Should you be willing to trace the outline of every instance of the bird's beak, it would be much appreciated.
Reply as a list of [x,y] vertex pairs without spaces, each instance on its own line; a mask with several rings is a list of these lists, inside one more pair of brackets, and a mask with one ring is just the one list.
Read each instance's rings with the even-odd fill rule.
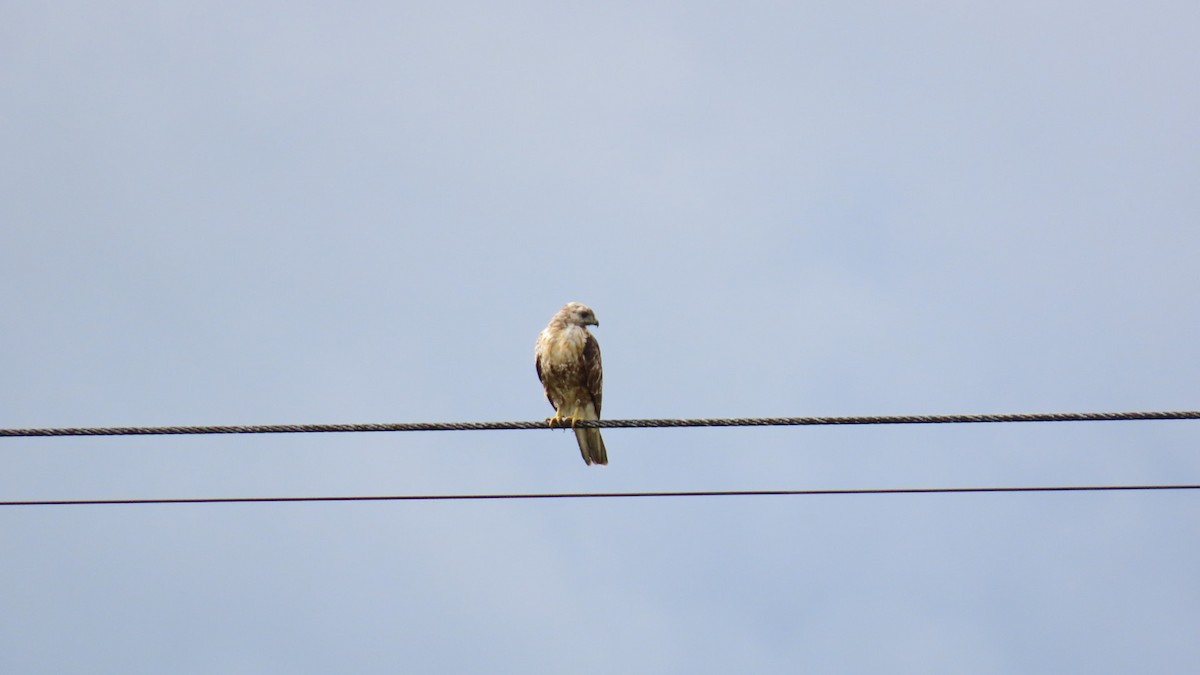
[[600,325],[598,321],[599,320],[594,320],[589,324],[597,327]]

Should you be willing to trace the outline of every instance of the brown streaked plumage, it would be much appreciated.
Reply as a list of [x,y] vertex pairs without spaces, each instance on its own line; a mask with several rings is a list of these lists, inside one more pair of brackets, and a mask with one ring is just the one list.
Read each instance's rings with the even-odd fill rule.
[[[603,380],[600,350],[597,340],[586,328],[590,325],[599,326],[594,313],[589,307],[577,302],[570,302],[557,312],[538,337],[535,350],[535,365],[547,397],[556,412],[548,421],[566,420],[572,423],[578,420],[596,420],[600,418]],[[575,433],[585,464],[607,464],[606,450],[599,428],[575,428]]]

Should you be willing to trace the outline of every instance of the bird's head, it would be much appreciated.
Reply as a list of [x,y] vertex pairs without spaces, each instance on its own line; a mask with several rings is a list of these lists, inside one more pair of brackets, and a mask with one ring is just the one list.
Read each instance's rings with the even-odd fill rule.
[[592,309],[584,304],[576,302],[569,302],[561,309],[559,313],[567,323],[582,326],[587,326],[589,325],[598,326],[599,323]]

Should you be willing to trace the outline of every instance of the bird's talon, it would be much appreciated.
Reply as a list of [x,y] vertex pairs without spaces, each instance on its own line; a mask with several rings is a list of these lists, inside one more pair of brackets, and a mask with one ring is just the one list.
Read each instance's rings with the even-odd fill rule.
[[578,417],[561,415],[556,413],[555,415],[546,419],[547,424],[551,428],[564,428],[568,427],[574,430]]

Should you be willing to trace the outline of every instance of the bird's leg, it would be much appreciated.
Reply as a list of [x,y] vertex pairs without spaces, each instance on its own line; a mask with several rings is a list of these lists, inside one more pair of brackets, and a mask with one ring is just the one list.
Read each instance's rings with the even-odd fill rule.
[[547,419],[548,426],[552,428],[563,426],[565,424],[574,430],[579,417],[579,407],[577,403],[571,409],[570,414],[563,414],[567,407],[566,405],[560,406],[556,409],[555,415]]
[[564,421],[569,422],[573,428],[575,420],[574,417],[567,415],[563,415],[563,410],[564,406],[557,407],[554,415],[546,420],[550,428],[554,428],[557,426],[561,426]]

